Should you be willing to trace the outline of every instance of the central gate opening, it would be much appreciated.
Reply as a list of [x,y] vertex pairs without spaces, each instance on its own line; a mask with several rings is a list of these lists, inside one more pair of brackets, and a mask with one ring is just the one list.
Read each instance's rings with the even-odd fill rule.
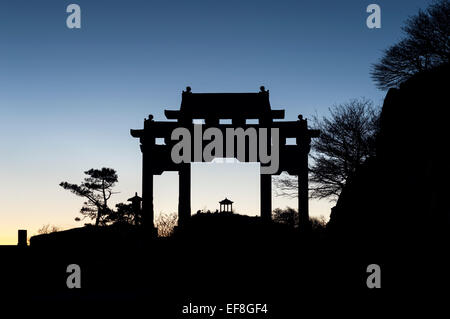
[[191,163],[191,203],[192,215],[199,210],[205,212],[208,210],[212,212],[219,210],[219,202],[225,198],[233,200],[233,212],[239,214],[244,215],[255,216],[260,215],[260,163],[243,163],[233,159],[219,158],[210,163]]

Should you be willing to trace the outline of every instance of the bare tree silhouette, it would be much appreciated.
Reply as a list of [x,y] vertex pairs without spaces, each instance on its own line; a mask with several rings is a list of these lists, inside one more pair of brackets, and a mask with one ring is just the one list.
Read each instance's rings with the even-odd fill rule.
[[[379,111],[370,100],[362,98],[360,99],[353,99],[348,102],[329,108],[330,113],[329,117],[313,117],[313,126],[321,132],[320,136],[312,142],[312,150],[311,157],[313,161],[310,170],[311,189],[310,197],[321,199],[326,198],[337,199],[346,181],[365,160],[375,152],[375,136],[378,127]],[[298,181],[295,177],[283,174],[275,180],[277,196],[296,197]]]
[[432,68],[450,61],[450,2],[447,0],[442,0],[431,5],[424,11],[420,10],[418,14],[409,18],[403,28],[406,37],[396,44],[385,50],[384,55],[379,62],[373,65],[371,75],[378,88],[385,90],[397,86],[409,78],[415,73]]
[[49,233],[57,232],[61,230],[60,227],[53,225],[47,224],[43,226],[37,230],[37,234],[51,234]]
[[[59,185],[65,189],[70,191],[76,195],[87,199],[80,211],[83,216],[91,219],[95,219],[95,226],[102,225],[112,210],[108,207],[108,201],[114,193],[112,190],[118,180],[117,172],[111,168],[103,168],[101,169],[91,169],[84,172],[89,177],[85,177],[83,182],[80,184],[71,184],[67,182],[61,182]],[[76,220],[80,220],[78,217]]]

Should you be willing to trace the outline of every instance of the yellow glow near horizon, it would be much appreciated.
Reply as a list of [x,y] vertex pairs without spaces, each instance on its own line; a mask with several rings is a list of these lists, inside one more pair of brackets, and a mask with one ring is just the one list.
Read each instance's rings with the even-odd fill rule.
[[[21,188],[21,192],[6,191],[0,215],[0,245],[17,245],[17,229],[26,229],[29,237],[37,234],[38,229],[47,224],[54,225],[62,229],[67,229],[82,226],[87,220],[78,223],[73,219],[78,216],[83,200],[58,186],[59,180],[46,180],[37,180],[36,185],[30,182],[26,190]],[[236,213],[250,215],[259,215],[259,165],[248,163],[228,163],[216,164],[198,163],[192,165],[191,184],[191,210],[194,214],[197,210],[208,209],[213,211],[219,208],[218,201],[226,197],[234,201],[233,207]],[[155,176],[154,183],[154,206],[155,216],[161,213],[173,213],[177,211],[178,199],[178,174],[174,172],[169,172],[159,176]],[[124,202],[133,195],[136,190],[140,196],[140,168],[120,176],[116,190],[119,192],[110,203],[110,208],[119,202]],[[330,209],[334,204],[326,201],[312,201],[310,203],[310,216],[317,216],[322,215],[328,218]],[[297,199],[280,198],[273,195],[273,208],[297,207]],[[79,182],[84,175],[78,173],[78,176],[66,179],[73,182]],[[66,173],[70,176],[71,172]]]

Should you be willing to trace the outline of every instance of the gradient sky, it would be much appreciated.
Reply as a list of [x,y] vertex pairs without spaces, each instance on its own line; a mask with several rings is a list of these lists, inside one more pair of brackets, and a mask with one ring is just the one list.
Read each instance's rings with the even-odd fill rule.
[[[164,108],[178,108],[182,91],[188,84],[196,92],[257,92],[262,84],[270,91],[272,108],[286,108],[286,120],[295,120],[300,113],[307,117],[315,113],[326,114],[328,106],[356,97],[368,97],[378,104],[382,103],[384,92],[378,91],[369,77],[370,64],[376,62],[383,50],[401,38],[401,24],[405,19],[430,3],[424,0],[370,1],[353,0],[335,1],[242,1],[131,1],[61,1],[41,1],[0,0],[0,244],[17,244],[17,229],[27,229],[32,236],[41,225],[49,223],[64,228],[80,226],[75,220],[83,200],[57,186],[61,181],[80,182],[88,168],[114,167],[119,175],[118,194],[113,203],[124,201],[141,188],[141,157],[138,140],[129,135],[129,128],[142,128],[144,117],[152,113],[156,120],[162,120]],[[220,200],[227,196],[235,201],[234,209],[238,212],[253,215],[259,212],[259,168],[251,164],[195,164],[192,173],[192,211],[204,208],[215,210]],[[169,173],[155,179],[155,212],[176,212],[178,182],[176,173]],[[82,28],[78,30],[66,28],[66,6],[71,3],[79,4],[82,11]],[[366,6],[371,3],[380,4],[382,12],[382,28],[370,30],[366,26]],[[326,202],[311,202],[311,215],[328,215],[331,204]],[[273,207],[296,206],[296,201],[274,198]]]

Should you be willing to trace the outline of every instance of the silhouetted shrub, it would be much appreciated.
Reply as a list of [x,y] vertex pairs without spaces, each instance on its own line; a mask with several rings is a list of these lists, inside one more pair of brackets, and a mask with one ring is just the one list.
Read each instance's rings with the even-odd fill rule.
[[290,207],[286,207],[285,209],[277,208],[272,212],[272,218],[274,222],[285,224],[294,227],[298,227],[299,221],[299,219],[298,212],[294,209]]
[[47,234],[60,231],[61,229],[58,227],[54,225],[53,225],[48,224],[44,225],[40,228],[37,230],[37,234],[41,235],[42,234]]
[[178,221],[178,217],[176,213],[167,214],[161,213],[155,218],[155,227],[157,227],[159,237],[168,237],[172,235],[174,231],[175,226],[176,226]]

